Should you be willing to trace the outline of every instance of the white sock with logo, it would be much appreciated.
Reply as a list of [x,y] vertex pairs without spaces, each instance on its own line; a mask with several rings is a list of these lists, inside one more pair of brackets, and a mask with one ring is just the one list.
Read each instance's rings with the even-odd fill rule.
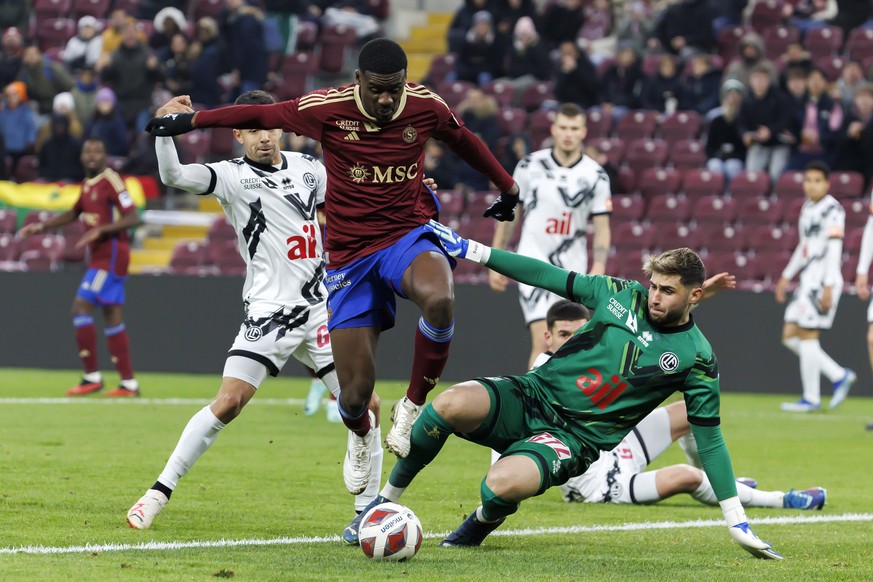
[[741,502],[744,507],[759,507],[782,508],[783,502],[784,492],[778,491],[760,491],[749,487],[743,484],[738,482],[737,487],[738,496]]
[[205,451],[211,446],[218,434],[226,425],[217,419],[208,404],[192,417],[181,434],[180,438],[164,469],[157,480],[171,489],[175,489],[180,478],[185,475]]
[[818,354],[821,351],[818,340],[801,340],[799,347],[800,371],[803,390],[803,397],[806,401],[816,405],[821,403],[820,382],[821,368]]
[[355,497],[355,511],[360,512],[370,504],[379,492],[379,488],[381,480],[383,459],[383,451],[381,435],[381,428],[374,425],[371,429],[373,436],[371,447],[371,469],[370,478],[366,489]]

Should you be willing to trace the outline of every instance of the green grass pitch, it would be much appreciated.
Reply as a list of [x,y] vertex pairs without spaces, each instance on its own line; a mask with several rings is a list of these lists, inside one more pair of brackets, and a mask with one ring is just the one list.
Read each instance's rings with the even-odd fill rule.
[[[143,402],[109,401],[96,396],[65,403],[62,392],[78,380],[76,371],[0,370],[0,580],[210,580],[229,576],[239,580],[386,580],[873,580],[873,434],[863,427],[873,416],[873,399],[851,396],[838,411],[799,416],[779,411],[779,396],[724,394],[721,423],[738,474],[757,478],[763,489],[828,487],[829,501],[822,513],[752,508],[748,512],[757,533],[787,557],[781,562],[755,560],[731,542],[725,526],[691,527],[690,521],[721,521],[721,512],[682,495],[653,507],[565,504],[556,489],[529,501],[501,528],[511,534],[490,537],[480,549],[466,550],[438,548],[439,535],[453,529],[478,503],[479,483],[488,465],[488,450],[454,438],[401,499],[419,515],[427,537],[417,557],[406,564],[370,562],[357,548],[343,546],[336,536],[352,515],[352,500],[342,485],[341,463],[346,441],[342,425],[327,424],[322,410],[313,418],[301,415],[308,380],[269,379],[250,405],[184,479],[151,530],[137,532],[126,525],[125,512],[156,479],[187,420],[216,393],[219,376],[140,374]],[[384,401],[383,417],[402,392],[402,384],[384,382],[376,386]],[[685,461],[675,446],[658,460],[657,466]],[[852,521],[814,521],[814,517],[854,516]],[[386,452],[384,476],[390,471],[394,458]],[[216,548],[194,543],[228,540]]]

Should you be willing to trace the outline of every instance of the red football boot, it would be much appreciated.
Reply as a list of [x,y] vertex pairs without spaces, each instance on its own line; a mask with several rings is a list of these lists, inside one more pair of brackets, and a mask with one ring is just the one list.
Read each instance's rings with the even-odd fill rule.
[[65,392],[65,395],[70,396],[82,396],[95,393],[101,390],[104,386],[103,382],[89,382],[83,379],[79,384],[71,388]]

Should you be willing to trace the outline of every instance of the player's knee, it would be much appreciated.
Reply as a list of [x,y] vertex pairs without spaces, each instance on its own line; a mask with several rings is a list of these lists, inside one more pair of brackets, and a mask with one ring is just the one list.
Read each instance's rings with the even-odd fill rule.
[[540,476],[531,462],[530,467],[518,462],[521,458],[510,456],[502,459],[493,465],[486,476],[485,483],[494,494],[503,499],[515,501],[521,501],[534,495],[539,487]]
[[453,426],[459,419],[464,412],[466,399],[465,395],[458,385],[455,385],[441,393],[434,399],[433,406],[435,411],[448,423]]
[[454,294],[449,292],[448,294],[439,294],[429,298],[422,307],[422,312],[426,321],[437,328],[446,328],[452,323],[454,308]]
[[683,490],[688,491],[694,491],[701,485],[703,477],[702,471],[690,465],[685,464],[681,464],[676,466],[677,471],[676,476],[677,481],[682,485]]
[[222,422],[226,424],[236,418],[241,412],[248,400],[240,391],[227,391],[220,394],[211,405],[212,413]]
[[[341,384],[341,394],[340,399],[343,406],[348,412],[353,413],[362,410],[372,402],[374,383],[365,378],[360,377]],[[377,396],[377,403],[379,401]]]

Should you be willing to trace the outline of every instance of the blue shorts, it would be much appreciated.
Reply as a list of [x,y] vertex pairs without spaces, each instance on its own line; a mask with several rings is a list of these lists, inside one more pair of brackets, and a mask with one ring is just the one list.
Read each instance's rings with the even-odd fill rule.
[[401,280],[405,271],[419,254],[432,251],[446,255],[453,270],[456,263],[454,259],[448,257],[434,235],[423,225],[408,233],[392,245],[337,269],[328,269],[325,281],[328,292],[329,331],[338,328],[377,327],[384,331],[393,327],[395,322],[396,306],[395,294],[406,299],[401,289]]
[[104,270],[92,268],[87,270],[78,289],[76,296],[94,305],[123,305],[125,301],[125,289],[124,284],[126,277],[116,275]]

